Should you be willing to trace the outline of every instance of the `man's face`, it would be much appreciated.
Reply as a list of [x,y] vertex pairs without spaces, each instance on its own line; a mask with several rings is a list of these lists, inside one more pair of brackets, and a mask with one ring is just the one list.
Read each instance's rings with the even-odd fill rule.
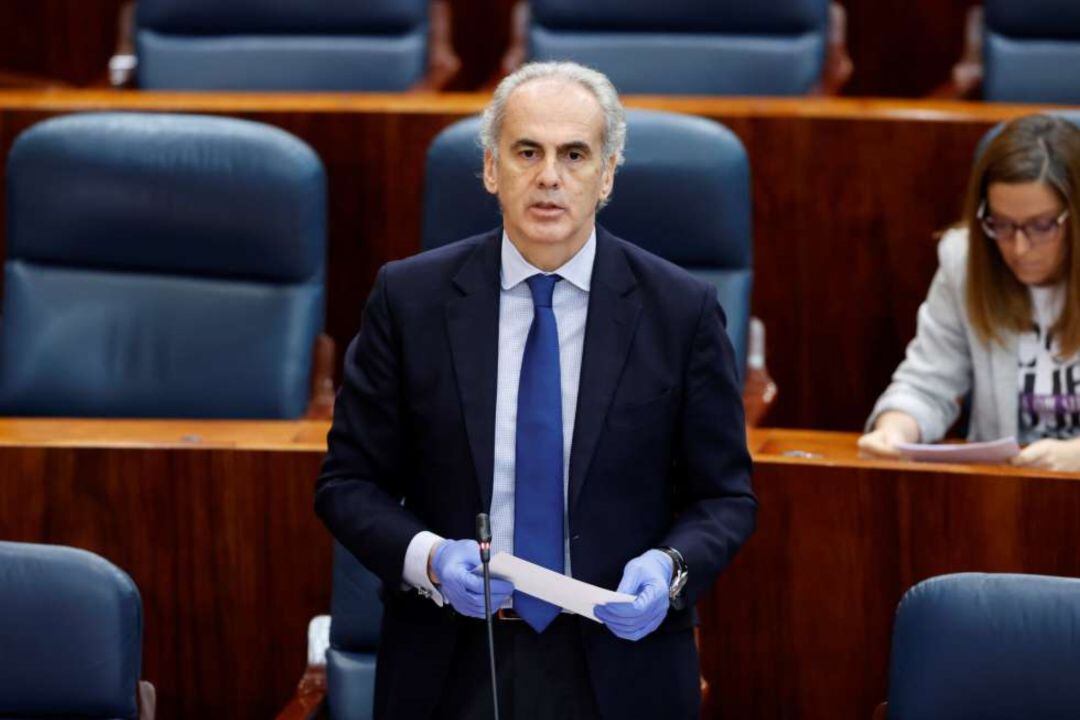
[[597,204],[612,191],[615,158],[602,159],[601,146],[604,121],[601,106],[590,92],[576,83],[552,78],[532,80],[519,87],[509,96],[499,138],[497,159],[490,151],[485,153],[484,182],[487,191],[497,195],[502,208],[504,227],[510,238],[527,257],[530,252],[547,253],[549,249],[565,248],[567,260],[586,242],[593,228]]

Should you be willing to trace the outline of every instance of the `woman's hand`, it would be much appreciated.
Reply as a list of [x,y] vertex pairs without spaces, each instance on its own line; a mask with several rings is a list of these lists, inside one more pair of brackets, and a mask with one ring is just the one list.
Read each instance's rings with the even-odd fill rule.
[[858,445],[861,456],[872,458],[899,458],[899,452],[896,448],[897,443],[909,443],[918,442],[920,438],[920,431],[914,418],[906,413],[899,411],[887,411],[879,416],[875,422],[873,430],[859,438]]
[[1010,461],[1014,466],[1037,468],[1057,471],[1072,472],[1080,472],[1080,438],[1068,440],[1046,439],[1037,441],[1024,448],[1017,456],[1013,457]]

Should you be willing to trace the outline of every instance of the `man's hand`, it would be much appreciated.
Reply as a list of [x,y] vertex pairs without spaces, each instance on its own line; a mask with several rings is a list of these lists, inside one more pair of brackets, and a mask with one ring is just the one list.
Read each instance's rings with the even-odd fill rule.
[[649,634],[659,626],[667,614],[669,606],[668,592],[673,570],[671,558],[662,551],[653,549],[632,560],[625,566],[622,580],[616,591],[637,596],[632,602],[613,603],[597,606],[594,611],[597,618],[606,625],[619,638],[636,641]]
[[1080,471],[1080,439],[1065,440],[1045,439],[1032,443],[1026,447],[1016,456],[1009,461],[1016,466],[1038,468],[1058,471],[1075,472]]
[[[431,578],[445,598],[459,614],[476,618],[485,618],[484,587],[478,542],[472,540],[443,541],[433,550],[430,563]],[[510,597],[514,589],[513,584],[505,579],[491,577],[491,609],[493,613]]]

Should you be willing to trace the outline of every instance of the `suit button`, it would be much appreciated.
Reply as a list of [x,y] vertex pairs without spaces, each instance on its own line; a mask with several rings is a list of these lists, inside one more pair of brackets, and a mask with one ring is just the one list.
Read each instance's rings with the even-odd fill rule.
[[570,539],[571,542],[575,542],[579,540],[580,538],[580,534],[574,534]]

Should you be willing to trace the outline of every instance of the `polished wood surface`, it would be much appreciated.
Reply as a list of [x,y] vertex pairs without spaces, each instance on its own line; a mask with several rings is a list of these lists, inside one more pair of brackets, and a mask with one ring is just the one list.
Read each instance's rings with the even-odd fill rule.
[[306,660],[307,621],[329,609],[331,547],[329,537],[312,510],[314,480],[324,451],[328,422],[132,421],[34,420],[0,419],[0,539],[70,545],[97,552],[129,573],[139,588],[144,610],[143,678],[156,685],[158,720],[182,718],[270,718],[291,697]]
[[1080,577],[1080,479],[1076,475],[1017,469],[1006,466],[939,465],[861,460],[855,449],[856,434],[760,430],[749,433],[755,462],[754,485],[761,502],[755,535],[699,607],[702,617],[702,668],[714,694],[718,718],[869,718],[886,696],[888,662],[893,614],[903,592],[920,580],[940,574],[965,571],[1020,572]]
[[[1036,111],[1038,107],[940,101],[837,99],[752,99],[629,97],[628,105],[703,115],[726,123],[746,145],[752,164],[755,242],[753,311],[767,323],[768,368],[780,389],[779,399],[768,420],[772,425],[852,430],[859,428],[914,332],[915,315],[936,266],[934,233],[957,218],[975,143],[987,129],[999,121]],[[179,111],[234,115],[278,125],[309,142],[327,166],[329,194],[329,254],[327,328],[342,353],[357,330],[364,302],[377,268],[386,262],[418,251],[425,153],[430,140],[445,126],[484,107],[486,95],[244,94],[150,93],[81,90],[49,92],[0,92],[0,154],[6,154],[17,134],[43,118],[71,112],[101,110]]]

